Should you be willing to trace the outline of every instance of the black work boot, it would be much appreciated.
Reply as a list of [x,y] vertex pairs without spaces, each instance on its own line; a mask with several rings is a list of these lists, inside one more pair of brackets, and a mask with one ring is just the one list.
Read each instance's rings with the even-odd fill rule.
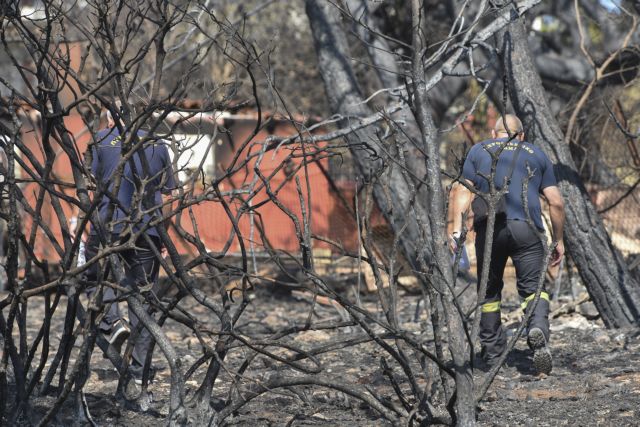
[[552,358],[551,353],[547,345],[547,340],[542,330],[538,327],[534,327],[529,330],[527,338],[528,345],[534,351],[533,360],[533,367],[537,373],[543,373],[547,375],[552,371]]

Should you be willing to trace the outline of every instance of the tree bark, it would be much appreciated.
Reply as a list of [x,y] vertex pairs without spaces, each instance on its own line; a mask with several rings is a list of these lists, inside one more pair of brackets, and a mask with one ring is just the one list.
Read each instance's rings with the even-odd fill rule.
[[433,263],[440,267],[433,270],[433,281],[440,291],[445,290],[442,295],[442,302],[447,322],[449,337],[448,344],[453,360],[457,398],[455,405],[457,419],[456,424],[460,426],[475,426],[475,405],[474,386],[467,343],[463,321],[456,307],[456,297],[450,285],[455,283],[451,266],[451,258],[446,234],[445,193],[442,186],[438,145],[436,141],[437,131],[430,113],[425,80],[425,71],[422,59],[426,47],[425,36],[421,30],[423,16],[420,0],[412,0],[413,54],[411,76],[414,95],[412,99],[412,108],[422,136],[422,145],[426,154],[427,172],[426,182],[431,196],[429,208],[432,242]]
[[565,201],[566,221],[564,238],[568,252],[576,263],[579,273],[603,319],[606,326],[616,328],[636,324],[639,318],[640,302],[640,284],[632,277],[620,252],[614,247],[601,219],[590,202],[589,196],[579,176],[568,146],[563,143],[563,134],[549,107],[540,78],[535,69],[528,43],[524,24],[521,17],[500,33],[500,43],[503,50],[505,68],[510,86],[512,103],[518,115],[524,123],[529,141],[541,147],[554,164],[554,170]]
[[[374,183],[374,197],[395,233],[401,236],[400,243],[407,258],[415,270],[424,271],[432,265],[436,265],[431,279],[419,276],[426,289],[435,285],[443,295],[442,299],[447,319],[449,345],[453,360],[457,397],[455,406],[458,425],[475,425],[475,400],[469,355],[463,322],[455,305],[455,298],[448,285],[453,283],[450,255],[448,251],[445,233],[444,194],[441,183],[439,157],[436,139],[437,132],[429,111],[424,69],[421,62],[422,38],[416,37],[414,67],[411,71],[415,98],[412,108],[419,128],[421,149],[427,154],[422,168],[429,171],[426,177],[428,190],[420,188],[406,178],[397,166],[391,166],[389,182],[381,182],[373,178],[384,168],[389,166],[377,158],[387,158],[389,148],[383,147],[374,127],[368,127],[347,136],[354,160],[362,176]],[[349,61],[349,48],[337,9],[329,3],[308,0],[306,6],[317,51],[320,70],[324,80],[329,103],[334,113],[350,117],[365,117],[373,114],[364,102]],[[425,200],[425,192],[431,195],[430,203]],[[369,147],[366,151],[361,148],[363,141]],[[414,192],[419,196],[413,201]],[[418,8],[415,2],[414,11]],[[376,153],[373,157],[370,150]]]
[[[346,138],[351,148],[352,156],[361,176],[367,182],[372,182],[375,201],[394,231],[407,237],[401,239],[401,244],[407,259],[414,269],[419,270],[419,258],[431,259],[431,255],[427,247],[419,244],[421,236],[429,242],[429,216],[424,208],[427,198],[425,189],[418,190],[419,200],[411,206],[412,184],[407,182],[398,167],[393,168],[387,187],[392,191],[387,191],[375,177],[384,169],[385,152],[390,146],[383,146],[375,127],[369,127],[354,132]],[[366,117],[374,113],[365,103],[349,60],[349,47],[346,35],[342,29],[338,10],[329,2],[306,1],[306,6],[318,59],[319,68],[324,81],[328,101],[333,112],[351,118]],[[411,208],[415,209],[416,215],[406,215],[406,211]],[[418,221],[428,226],[422,228]],[[401,231],[406,220],[406,229]],[[346,118],[344,125],[349,125]]]
[[[368,54],[383,88],[396,88],[404,83],[404,72],[398,65],[398,58],[393,52],[389,42],[377,33],[381,32],[371,14],[370,7],[365,0],[346,0],[345,3],[354,21],[353,28],[358,37],[365,42]],[[453,103],[468,88],[468,80],[460,77],[444,77],[440,83],[429,91],[430,112],[436,125],[440,124],[444,119],[449,108]],[[407,117],[407,113],[403,112],[402,118],[406,120],[409,135],[414,136],[417,126],[413,117]]]

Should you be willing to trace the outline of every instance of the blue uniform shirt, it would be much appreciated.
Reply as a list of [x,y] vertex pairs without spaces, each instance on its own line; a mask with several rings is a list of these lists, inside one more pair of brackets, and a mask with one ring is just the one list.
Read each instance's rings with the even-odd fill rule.
[[[114,233],[119,234],[126,229],[125,218],[137,218],[139,209],[146,210],[142,203],[142,198],[149,195],[149,191],[153,193],[154,206],[158,207],[154,212],[144,214],[133,226],[133,230],[137,231],[150,222],[161,215],[162,193],[168,193],[176,187],[168,149],[165,142],[149,140],[144,143],[144,150],[140,147],[139,152],[144,152],[149,168],[149,174],[145,174],[138,152],[132,156],[135,164],[135,174],[141,178],[151,178],[144,189],[137,206],[132,206],[132,200],[136,192],[136,182],[130,159],[126,162],[119,189],[117,199],[124,209],[116,206],[113,211],[113,218],[107,218],[110,202],[109,196],[104,195],[100,201],[98,207],[100,217],[105,223],[111,220],[118,221],[114,226]],[[112,178],[115,171],[122,158],[122,139],[117,128],[108,128],[97,133],[92,151],[93,156],[91,169],[97,183],[98,189],[107,188],[112,192],[114,184]],[[146,233],[153,236],[158,236],[158,232],[155,227],[148,227]],[[138,135],[141,139],[146,136],[145,132],[139,130]],[[126,215],[126,211],[130,211],[130,215]],[[91,228],[92,234],[95,229]]]
[[[507,175],[510,171],[516,149],[520,144],[520,152],[514,166],[508,192],[506,196],[506,213],[507,219],[518,220],[526,220],[522,199],[523,181],[528,175],[527,165],[534,175],[529,179],[527,191],[528,208],[531,219],[540,230],[544,229],[541,214],[541,208],[539,196],[544,188],[557,184],[552,165],[547,156],[537,147],[527,142],[512,140],[501,153],[498,160],[494,181],[497,188],[501,188]],[[489,182],[479,174],[489,177],[491,172],[492,158],[487,151],[496,152],[509,138],[500,138],[481,142],[473,146],[468,154],[463,167],[463,177],[472,182],[477,190],[484,193],[489,193]]]

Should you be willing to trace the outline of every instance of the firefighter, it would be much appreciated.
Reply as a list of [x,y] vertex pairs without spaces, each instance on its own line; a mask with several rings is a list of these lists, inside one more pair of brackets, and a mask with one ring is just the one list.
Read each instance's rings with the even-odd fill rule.
[[[119,252],[125,272],[124,287],[141,290],[148,289],[158,295],[158,284],[159,262],[155,254],[163,250],[158,228],[151,224],[170,209],[170,204],[163,203],[162,194],[171,194],[176,186],[167,144],[143,131],[138,132],[138,138],[143,140],[143,144],[125,164],[118,191],[114,194],[115,173],[123,160],[123,144],[128,135],[121,134],[112,116],[108,112],[108,127],[98,132],[94,138],[96,142],[92,147],[92,160],[91,171],[95,178],[97,190],[103,194],[98,206],[98,212],[103,225],[111,227],[111,242],[124,242],[134,236],[136,247]],[[119,311],[115,292],[109,287],[104,287],[103,301],[111,303],[99,326],[117,352],[130,333],[130,327]],[[152,342],[151,334],[144,327],[134,343],[130,371],[137,384],[141,383],[143,366]],[[97,227],[91,226],[85,250],[87,261],[95,256],[101,247]],[[129,309],[129,320],[133,329],[139,321],[136,315]],[[97,280],[97,266],[89,269],[88,281]]]
[[[498,120],[492,132],[493,138],[474,145],[465,159],[462,175],[468,185],[481,193],[488,193],[492,166],[491,152],[500,154],[493,179],[498,189],[507,183],[508,190],[496,207],[496,216],[486,294],[479,297],[481,318],[479,336],[482,348],[481,355],[487,365],[491,367],[506,349],[506,336],[501,324],[501,293],[504,285],[503,276],[507,258],[511,258],[516,269],[517,287],[524,311],[528,308],[535,295],[542,270],[544,251],[540,235],[544,230],[542,218],[540,196],[548,200],[552,228],[553,250],[551,266],[559,265],[564,253],[563,239],[564,207],[551,162],[539,148],[527,142],[521,121],[515,115],[506,115]],[[462,214],[471,207],[474,215],[474,228],[476,233],[477,275],[479,284],[482,276],[482,263],[486,238],[487,215],[488,207],[485,201],[463,185],[459,185],[452,204],[453,214],[453,231],[450,245],[455,249],[462,226]],[[533,350],[533,367],[538,372],[548,374],[552,369],[552,357],[548,345],[550,336],[548,316],[549,312],[549,293],[543,288],[527,327],[527,339],[529,347]],[[526,195],[523,195],[523,182],[528,179]],[[523,201],[526,197],[528,213]]]

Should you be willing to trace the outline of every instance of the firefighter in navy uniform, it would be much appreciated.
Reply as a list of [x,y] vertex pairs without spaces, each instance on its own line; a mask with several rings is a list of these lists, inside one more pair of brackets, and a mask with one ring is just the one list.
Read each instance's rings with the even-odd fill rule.
[[[486,178],[491,175],[492,158],[488,151],[500,153],[494,178],[497,189],[507,182],[510,187],[497,208],[486,296],[480,297],[481,305],[480,338],[483,359],[490,367],[505,350],[507,341],[500,319],[501,295],[504,283],[503,276],[507,258],[511,258],[515,267],[518,291],[524,310],[534,298],[540,276],[544,253],[537,231],[543,231],[540,196],[544,196],[549,203],[553,242],[552,266],[559,265],[564,253],[563,238],[564,207],[551,162],[539,148],[525,141],[525,137],[521,121],[515,115],[507,115],[498,120],[492,132],[493,138],[474,145],[469,152],[463,167],[463,177],[469,185],[483,193],[489,193],[489,184]],[[452,248],[456,247],[456,239],[462,227],[462,214],[472,207],[474,214],[475,241],[478,283],[482,275],[482,263],[486,238],[487,210],[486,202],[460,184],[452,203],[453,219]],[[552,368],[552,358],[549,349],[549,296],[544,288],[527,327],[528,344],[534,352],[533,365],[536,371],[548,374]],[[525,211],[523,201],[523,182],[530,174],[527,190],[528,216]],[[536,229],[529,225],[527,217],[531,219]]]
[[[162,194],[171,194],[176,187],[172,166],[167,144],[163,141],[152,138],[143,131],[138,131],[138,137],[145,140],[144,145],[132,156],[135,166],[130,161],[126,162],[118,192],[114,195],[109,195],[114,185],[113,176],[122,159],[122,145],[126,135],[121,136],[112,116],[108,113],[108,127],[95,135],[96,144],[92,147],[93,155],[91,170],[96,180],[97,188],[106,190],[98,205],[98,212],[104,224],[113,223],[112,241],[122,241],[129,232],[140,233],[135,243],[135,248],[120,252],[125,272],[125,288],[151,288],[156,292],[159,269],[159,263],[153,252],[163,250],[158,229],[150,224],[165,213],[166,208],[170,209],[170,204],[163,204]],[[122,344],[129,336],[130,327],[122,317],[116,301],[116,294],[111,287],[104,287],[103,301],[112,303],[99,326],[101,332],[105,334],[110,344],[119,352]],[[129,369],[137,383],[141,382],[143,365],[152,343],[151,335],[144,327],[134,343],[131,365]],[[100,241],[96,228],[92,226],[90,231],[85,250],[87,259],[94,257],[99,251]],[[133,202],[138,192],[143,192],[144,198],[153,199],[153,208],[143,213],[135,211],[136,207]],[[97,265],[88,270],[88,281],[97,280]],[[131,327],[135,328],[139,321],[136,315],[129,309],[129,317]],[[142,156],[146,157],[148,171],[142,166]],[[112,196],[117,197],[118,205],[112,206]],[[138,182],[146,183],[143,189],[136,188]],[[111,209],[112,217],[108,216]]]

